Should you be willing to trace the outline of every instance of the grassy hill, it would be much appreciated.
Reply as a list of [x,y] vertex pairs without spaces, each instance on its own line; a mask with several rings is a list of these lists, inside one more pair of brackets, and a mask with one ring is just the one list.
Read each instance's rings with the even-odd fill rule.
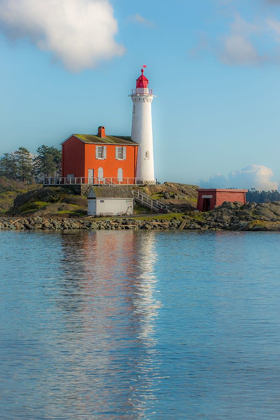
[[197,192],[198,186],[194,185],[183,184],[179,183],[166,182],[163,184],[142,187],[144,191],[153,198],[158,200],[167,205],[176,212],[183,212],[195,210],[196,206],[198,193]]
[[41,187],[41,185],[35,184],[27,185],[21,182],[10,180],[4,177],[0,177],[0,215],[6,214],[13,205],[15,199],[18,195],[27,193],[27,192],[35,190]]
[[38,216],[59,215],[68,216],[66,215],[83,216],[87,214],[87,197],[76,195],[70,188],[56,187],[54,188],[41,188],[17,195],[15,199],[12,207],[8,210],[8,214],[13,215],[34,215]]
[[[87,215],[87,197],[78,195],[70,188],[62,187],[55,187],[42,188],[42,186],[37,184],[27,185],[2,178],[0,178],[0,214],[14,216],[38,216],[43,217],[48,216],[81,217]],[[165,183],[159,185],[139,187],[139,189],[148,194],[151,198],[156,199],[169,206],[172,212],[176,212],[181,213],[195,209],[197,197],[196,186],[184,184],[172,183]],[[148,209],[135,205],[135,213],[149,213]],[[119,187],[111,187],[116,189]]]

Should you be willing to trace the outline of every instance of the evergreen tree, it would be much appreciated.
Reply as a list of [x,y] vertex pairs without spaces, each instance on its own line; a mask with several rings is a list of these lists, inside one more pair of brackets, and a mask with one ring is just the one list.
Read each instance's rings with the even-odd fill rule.
[[279,191],[275,190],[271,191],[258,191],[253,188],[246,193],[246,198],[248,202],[265,203],[273,201],[280,201],[280,195]]
[[44,176],[59,176],[61,173],[61,152],[54,147],[50,147],[43,145],[37,149],[37,155],[33,161],[34,169],[34,173],[37,180],[41,180]]
[[32,162],[32,158],[30,153],[26,148],[22,147],[21,147],[14,153],[17,169],[17,179],[24,182],[32,182],[33,176],[32,178],[33,167]]
[[16,159],[14,153],[5,153],[1,159],[0,157],[0,176],[4,176],[7,178],[15,180],[17,179],[17,166]]

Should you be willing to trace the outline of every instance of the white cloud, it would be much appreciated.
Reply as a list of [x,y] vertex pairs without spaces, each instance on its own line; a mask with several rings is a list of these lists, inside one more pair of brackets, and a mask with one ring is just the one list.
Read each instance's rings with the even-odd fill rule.
[[134,23],[137,23],[143,25],[147,27],[152,28],[154,27],[154,23],[143,16],[137,13],[136,15],[130,16],[129,20]]
[[3,31],[10,39],[27,38],[40,49],[51,52],[54,59],[62,61],[65,67],[72,71],[80,71],[84,69],[96,67],[100,61],[110,59],[116,56],[121,56],[125,51],[124,47],[116,42],[114,38],[118,31],[118,24],[113,15],[113,9],[108,0],[0,0],[0,23]]
[[[201,35],[196,46],[189,51],[190,55],[195,58],[200,52],[208,52],[215,55],[222,63],[231,66],[259,66],[263,64],[271,64],[280,65],[280,21],[275,18],[276,8],[280,6],[280,0],[259,0],[251,2],[253,7],[259,5],[251,15],[254,15],[253,23],[246,20],[237,12],[237,8],[242,2],[239,0],[214,0],[223,18],[231,16],[233,21],[228,25],[228,29],[223,35],[217,36],[215,40],[210,34],[204,33],[202,39]],[[275,14],[271,19],[271,10]],[[260,3],[266,6],[260,8]]]
[[270,180],[273,176],[273,171],[269,168],[262,165],[257,165],[253,164],[243,169],[233,171],[229,173],[228,178],[220,174],[216,174],[207,181],[200,180],[200,185],[204,188],[226,188],[230,187],[237,188],[248,188],[246,189],[255,188],[258,190],[262,190],[266,191],[273,190],[277,190],[279,185],[277,182]]
[[228,188],[229,186],[229,182],[228,178],[224,177],[222,174],[218,173],[211,177],[210,177],[208,181],[205,181],[200,179],[199,181],[199,185],[203,188]]
[[267,21],[266,21],[268,26],[274,33],[278,42],[280,42],[280,21],[279,21],[275,19],[267,19]]
[[221,60],[225,63],[231,65],[252,65],[257,64],[263,61],[254,47],[250,41],[245,38],[241,36],[236,35],[232,35],[225,39],[224,46],[223,50],[221,54]]
[[255,188],[258,190],[278,190],[278,183],[270,180],[273,176],[273,171],[269,168],[262,165],[255,165],[253,164],[249,166],[240,170],[237,170],[230,173],[229,176],[230,183],[234,183],[237,188],[244,188],[244,183],[246,188]]
[[266,57],[259,53],[258,49],[254,45],[252,39],[252,35],[261,32],[262,28],[255,25],[247,22],[238,14],[230,27],[230,33],[222,38],[222,47],[220,53],[220,60],[229,65],[258,65],[265,61]]

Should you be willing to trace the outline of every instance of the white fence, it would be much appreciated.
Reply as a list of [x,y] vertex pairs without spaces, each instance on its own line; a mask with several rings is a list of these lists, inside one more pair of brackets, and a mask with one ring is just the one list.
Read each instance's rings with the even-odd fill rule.
[[86,177],[44,177],[43,183],[45,186],[50,185],[48,186],[71,185],[143,185],[143,178],[136,178],[126,177],[118,178],[106,177],[108,178],[102,177],[103,178],[97,177],[88,178]]

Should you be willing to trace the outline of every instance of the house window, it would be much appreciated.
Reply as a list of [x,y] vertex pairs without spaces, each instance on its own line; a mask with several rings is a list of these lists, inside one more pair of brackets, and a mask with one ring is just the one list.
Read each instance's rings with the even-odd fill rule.
[[116,151],[115,158],[118,160],[125,160],[126,158],[126,147],[116,147]]
[[98,180],[99,182],[103,180],[104,172],[103,173],[103,168],[99,167],[101,168],[98,168]]
[[106,159],[106,146],[96,146],[96,159]]
[[123,182],[123,172],[122,168],[119,168],[118,171],[118,182]]

